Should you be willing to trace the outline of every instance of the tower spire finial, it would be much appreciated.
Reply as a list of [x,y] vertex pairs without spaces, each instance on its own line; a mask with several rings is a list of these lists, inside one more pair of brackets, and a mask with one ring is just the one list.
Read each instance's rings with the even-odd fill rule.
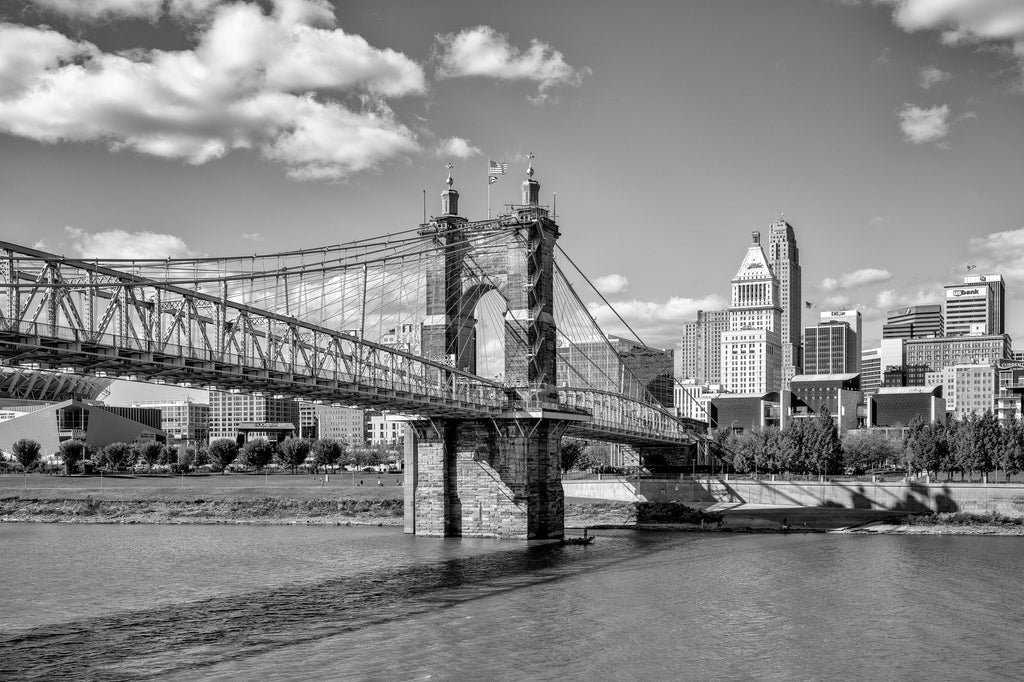
[[535,158],[534,154],[531,152],[526,155],[529,160],[529,166],[527,170],[527,176],[531,179],[534,174],[534,169],[531,161]]
[[449,160],[445,165],[448,170],[448,175],[446,183],[450,189],[453,184],[453,180],[451,172],[455,165]]

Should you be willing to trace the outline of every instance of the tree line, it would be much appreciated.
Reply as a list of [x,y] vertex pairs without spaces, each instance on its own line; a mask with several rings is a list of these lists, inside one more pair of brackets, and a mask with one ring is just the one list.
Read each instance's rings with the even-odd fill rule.
[[739,473],[836,475],[845,473],[862,474],[875,469],[896,468],[925,473],[937,478],[980,474],[984,477],[997,470],[1011,476],[1024,470],[1024,421],[1019,419],[999,420],[995,412],[988,411],[945,423],[926,422],[918,416],[911,420],[902,438],[892,439],[881,431],[872,429],[850,430],[841,436],[827,411],[810,419],[793,419],[782,430],[776,427],[752,428],[739,433],[724,428],[711,432],[713,453]]
[[[173,473],[186,472],[203,467],[223,473],[234,462],[260,471],[273,462],[295,472],[301,467],[310,466],[314,472],[338,465],[367,466],[386,464],[392,452],[382,445],[350,449],[346,443],[332,439],[291,438],[279,443],[263,439],[254,439],[241,446],[233,439],[225,438],[212,440],[208,445],[197,448],[169,445],[156,442],[140,443],[116,442],[97,448],[83,441],[74,439],[63,441],[55,454],[66,475],[82,472],[102,471],[110,473],[132,472],[142,465],[151,473],[157,466],[168,467]],[[13,443],[12,453],[26,472],[43,467],[42,448],[36,440],[24,438]]]

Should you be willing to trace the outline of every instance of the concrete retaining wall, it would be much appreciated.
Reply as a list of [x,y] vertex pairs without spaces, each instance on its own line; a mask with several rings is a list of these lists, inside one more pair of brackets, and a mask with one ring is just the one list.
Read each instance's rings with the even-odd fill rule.
[[933,484],[922,481],[880,483],[860,482],[776,481],[730,480],[714,477],[709,479],[660,480],[656,479],[600,481],[562,481],[566,496],[623,501],[673,501],[693,506],[705,506],[716,503],[757,504],[890,510],[989,513],[995,511],[1008,516],[1024,516],[1024,485],[938,482]]

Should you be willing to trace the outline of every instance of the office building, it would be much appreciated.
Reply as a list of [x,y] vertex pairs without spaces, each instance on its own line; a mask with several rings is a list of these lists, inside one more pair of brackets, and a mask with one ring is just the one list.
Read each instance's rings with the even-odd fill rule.
[[801,267],[799,261],[799,251],[792,225],[781,217],[771,223],[769,238],[768,258],[772,271],[778,280],[779,288],[779,303],[781,310],[779,331],[782,354],[782,388],[788,388],[789,382],[793,376],[802,372],[802,355],[801,340],[803,303],[802,292]]
[[621,392],[632,382],[638,383],[640,388],[647,391],[662,406],[671,408],[673,404],[673,351],[654,348],[632,340],[608,334],[605,339],[588,342],[579,342],[557,348],[558,360],[557,369],[559,385],[585,385],[602,390]]
[[[291,424],[295,433],[299,431],[299,402],[292,399],[267,397],[255,394],[243,394],[226,391],[210,390],[210,439],[228,438],[236,439],[242,431],[246,432],[248,439],[264,438],[275,440],[284,428],[283,424]],[[258,424],[268,424],[268,431],[262,431],[258,429]]]
[[[951,336],[936,338],[923,338],[905,339],[904,344],[905,371],[907,376],[906,386],[924,385],[926,371],[937,371],[954,365],[993,364],[999,360],[1010,359],[1010,337],[1004,333],[998,335],[966,336]],[[915,371],[911,377],[912,367]]]
[[792,419],[811,418],[827,412],[835,423],[840,432],[858,427],[858,407],[862,401],[863,395],[860,384],[860,375],[856,373],[834,373],[814,375],[796,375],[791,382],[792,401]]
[[821,322],[817,327],[809,327],[804,330],[804,363],[805,373],[820,375],[858,373],[860,353],[855,332],[847,322],[830,320]]
[[412,419],[409,416],[384,412],[369,415],[369,444],[374,445],[397,445],[404,442],[406,424]]
[[[860,372],[861,353],[863,340],[862,317],[860,311],[853,309],[844,310],[822,311],[820,315],[819,324],[826,322],[846,322],[854,333],[852,362],[844,372]],[[812,372],[805,368],[804,374],[811,374]]]
[[1005,330],[1005,289],[1002,277],[998,275],[965,276],[963,284],[945,286],[945,332],[947,336],[972,335],[994,335],[1003,334]]
[[359,408],[320,404],[309,402],[299,402],[299,435],[304,438],[336,440],[357,448],[365,445],[367,424],[366,411]]
[[893,368],[902,368],[904,363],[903,356],[903,338],[882,338],[879,348],[864,350],[861,355],[862,359],[861,366],[861,389],[866,394],[874,394],[883,384],[883,373]]
[[927,305],[912,306],[888,311],[886,321],[882,328],[882,339],[899,339],[937,337],[944,336],[944,324],[941,305]]
[[925,386],[941,385],[946,403],[946,410],[957,420],[995,409],[996,398],[998,391],[998,373],[994,366],[988,363],[973,365],[957,365],[946,367],[938,371],[928,372],[925,379]]
[[678,417],[691,419],[708,423],[708,402],[722,394],[722,386],[718,384],[700,383],[692,379],[677,380],[675,387],[675,412]]
[[732,282],[731,289],[731,303],[728,310],[729,330],[723,333],[721,349],[722,383],[729,392],[744,394],[762,394],[779,391],[781,384],[782,356],[779,328],[781,323],[778,281],[772,271],[760,243],[760,233],[755,231],[752,235],[752,242]]
[[691,379],[698,383],[716,384],[721,380],[721,341],[722,333],[728,330],[728,311],[718,311],[697,311],[696,320],[684,322],[679,350],[675,357],[674,376],[679,379]]
[[210,404],[193,401],[190,397],[182,400],[172,401],[148,401],[132,403],[134,407],[158,409],[161,415],[161,428],[166,433],[168,445],[197,448],[208,444],[210,428]]

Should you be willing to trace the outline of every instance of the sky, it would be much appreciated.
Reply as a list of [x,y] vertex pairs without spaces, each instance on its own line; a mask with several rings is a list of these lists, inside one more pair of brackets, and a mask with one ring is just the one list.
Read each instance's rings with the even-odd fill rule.
[[[1008,333],[1024,348],[1024,0],[733,0],[624,3],[598,0],[517,3],[287,0],[3,0],[0,17],[0,239],[71,256],[226,256],[331,244],[410,229],[422,220],[424,189],[428,214],[438,213],[449,160],[464,217],[486,218],[488,159],[508,162],[510,172],[491,187],[492,208],[517,202],[530,152],[544,203],[556,203],[561,245],[646,344],[671,348],[695,311],[726,308],[730,284],[756,229],[766,238],[770,222],[782,214],[795,228],[803,273],[804,325],[815,325],[819,311],[857,307],[864,317],[864,348],[877,343],[886,311],[907,305],[943,302],[943,284],[959,283],[965,274],[1002,274],[1006,280]],[[626,332],[594,291],[579,291],[606,332]]]

